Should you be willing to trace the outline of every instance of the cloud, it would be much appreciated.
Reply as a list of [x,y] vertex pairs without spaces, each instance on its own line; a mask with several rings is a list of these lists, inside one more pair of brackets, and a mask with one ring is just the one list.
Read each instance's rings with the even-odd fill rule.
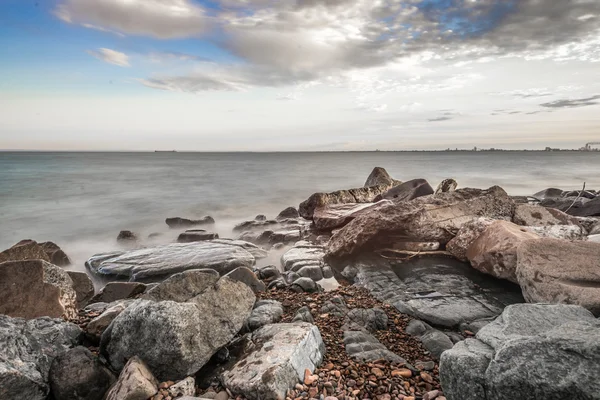
[[203,8],[189,0],[65,0],[54,9],[54,14],[60,19],[68,23],[74,23],[94,29],[115,31],[127,34],[149,36],[161,39],[173,39],[197,36],[206,30],[209,24],[209,20]]
[[159,52],[151,52],[147,54],[148,59],[152,62],[157,63],[161,63],[175,61],[208,61],[208,59],[204,57],[181,52],[169,51],[161,51]]
[[563,99],[541,104],[542,107],[557,109],[560,108],[574,108],[588,106],[596,105],[600,104],[597,100],[600,100],[600,95],[591,96],[591,97],[576,99]]
[[446,116],[441,116],[443,117],[431,118],[433,119],[428,119],[429,122],[440,122],[450,120],[452,119],[452,117]]
[[100,48],[97,50],[88,50],[87,53],[93,56],[98,59],[106,62],[112,64],[123,67],[130,67],[129,58],[126,54],[113,50],[105,48]]

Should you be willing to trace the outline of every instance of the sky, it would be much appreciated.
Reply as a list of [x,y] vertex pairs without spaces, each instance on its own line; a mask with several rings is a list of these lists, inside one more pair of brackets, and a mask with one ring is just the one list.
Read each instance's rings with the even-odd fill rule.
[[396,150],[489,147],[512,149],[575,148],[600,140],[600,0],[0,0],[0,149],[65,150],[292,151]]

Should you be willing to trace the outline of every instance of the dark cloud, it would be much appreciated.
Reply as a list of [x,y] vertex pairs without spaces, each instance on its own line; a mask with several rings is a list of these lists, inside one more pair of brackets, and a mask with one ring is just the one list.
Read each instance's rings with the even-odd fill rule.
[[600,100],[600,95],[596,95],[591,97],[576,99],[563,99],[541,104],[542,107],[550,108],[554,109],[565,108],[574,108],[587,106],[591,106],[600,104],[597,100]]
[[429,122],[438,122],[450,120],[452,119],[452,117],[444,116],[440,117],[431,119],[428,119]]

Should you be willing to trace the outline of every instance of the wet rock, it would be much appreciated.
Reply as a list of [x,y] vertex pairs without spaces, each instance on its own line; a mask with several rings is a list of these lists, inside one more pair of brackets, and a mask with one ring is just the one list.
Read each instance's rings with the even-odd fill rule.
[[104,366],[100,362],[97,356],[93,355],[86,347],[75,347],[60,355],[53,360],[49,375],[50,384],[53,396],[57,399],[64,400],[102,400],[105,394],[111,386],[116,380],[112,373]]
[[519,225],[530,226],[542,226],[565,225],[574,225],[579,226],[579,222],[576,218],[556,209],[543,207],[538,205],[522,204],[518,204],[515,208],[515,212],[513,222]]
[[324,266],[320,269],[322,270],[323,278],[326,279],[330,279],[334,277],[334,275],[333,271],[330,266]]
[[419,320],[413,320],[408,324],[406,331],[408,333],[419,338],[423,344],[423,345],[431,354],[434,358],[439,359],[442,353],[447,350],[452,348],[454,344],[447,335],[442,332]]
[[117,237],[117,242],[136,242],[138,239],[137,235],[133,232],[128,230],[123,230],[121,231],[120,231]]
[[480,271],[501,279],[506,279],[516,283],[517,281],[515,273],[517,265],[517,249],[518,245],[527,240],[532,240],[539,239],[539,236],[522,227],[506,221],[496,221],[485,229],[481,235],[469,246],[467,253],[467,257],[474,268]]
[[196,270],[189,270],[173,275],[145,293],[142,298],[155,301],[166,301],[185,302],[203,293],[206,289],[215,284],[220,278],[217,271],[209,269],[200,269]]
[[82,331],[75,325],[59,319],[53,319],[46,317],[28,320],[0,315],[0,393],[4,399],[44,400],[48,396],[50,389],[48,381],[50,368],[54,359],[78,344]]
[[192,269],[201,269],[206,268],[213,269],[223,275],[239,267],[252,267],[256,260],[256,256],[265,252],[248,242],[217,240],[188,243],[179,243],[126,251],[95,255],[86,262],[86,266],[93,272],[102,276],[126,278],[132,281],[138,281],[156,279],[163,279],[173,274]]
[[179,235],[177,239],[177,243],[188,243],[209,240],[218,239],[219,237],[218,233],[208,232],[205,230],[187,230]]
[[312,279],[304,277],[300,277],[294,281],[291,285],[290,289],[297,292],[316,293],[320,291],[320,288]]
[[307,265],[321,265],[325,252],[324,248],[322,246],[306,245],[296,245],[283,254],[281,260],[282,265],[285,271],[292,271],[296,272],[301,268]]
[[381,204],[377,203],[347,203],[343,204],[331,204],[316,208],[313,214],[313,221],[317,230],[323,231],[332,230],[344,226],[367,209],[375,207],[381,207]]
[[421,197],[408,202],[400,202],[369,212],[365,212],[334,234],[328,244],[328,256],[332,259],[354,255],[373,246],[384,247],[390,234],[397,235],[403,235],[407,240],[425,242],[439,242],[443,245],[453,238],[464,223],[483,216],[496,219],[512,219],[514,204],[508,195],[500,187],[493,187],[487,190],[471,189],[461,189],[454,192],[440,194],[435,197]]
[[256,272],[258,278],[266,282],[269,282],[280,277],[281,277],[281,273],[277,267],[273,265],[271,265],[258,269]]
[[[240,331],[250,314],[255,301],[255,296],[251,289],[243,283],[224,277],[184,304],[171,301],[155,301],[139,300],[131,305],[116,318],[102,337],[101,351],[108,356],[111,366],[116,370],[123,368],[123,361],[135,355],[143,359],[160,380],[181,379],[196,373],[218,349],[226,344]],[[148,343],[156,344],[148,347]]]
[[66,271],[73,283],[73,288],[76,293],[77,308],[80,309],[86,306],[94,295],[95,291],[93,283],[89,277],[86,272],[70,271]]
[[403,183],[390,189],[374,199],[374,201],[387,200],[391,200],[395,202],[405,201],[409,201],[419,197],[430,195],[434,194],[434,190],[425,179],[415,179]]
[[279,322],[284,312],[282,304],[278,301],[272,300],[261,300],[256,303],[248,319],[246,324],[249,330],[253,331],[263,326],[274,323]]
[[214,224],[215,220],[210,216],[206,216],[198,220],[194,220],[183,218],[178,217],[168,218],[165,221],[167,225],[171,228],[186,228],[195,226],[200,225]]
[[393,179],[385,169],[381,167],[375,167],[368,177],[363,187],[379,186],[380,185],[392,187],[402,184],[402,182],[397,180]]
[[293,319],[293,322],[302,321],[300,322],[314,323],[314,319],[308,306],[302,306],[296,313],[296,314]]
[[306,370],[313,371],[322,362],[325,351],[325,346],[317,327],[311,324],[298,322],[299,323],[266,325],[248,336],[244,354],[241,360],[221,374],[221,380],[224,386],[235,395],[243,395],[247,398],[254,400],[263,399],[273,400],[285,398],[288,390],[293,388],[304,376]]
[[107,395],[106,400],[141,400],[150,398],[158,392],[158,383],[156,379],[145,363],[137,356],[133,356],[124,367],[115,385],[110,390]]
[[597,338],[600,334],[600,322],[588,311],[578,306],[525,304],[508,306],[500,317],[480,330],[475,339],[468,339],[455,345],[452,349],[443,353],[440,365],[440,379],[447,399],[473,400],[477,399],[496,400],[515,398],[524,400],[574,398],[593,398],[600,388],[597,377],[600,372],[600,345]]
[[280,212],[276,218],[276,220],[282,220],[298,218],[299,216],[298,210],[294,207],[289,207]]
[[9,261],[0,264],[0,313],[15,317],[34,318],[43,316],[73,318],[77,315],[77,299],[72,280],[66,271],[59,267],[42,260],[27,260],[25,261]]
[[392,305],[400,312],[407,314],[436,326],[455,327],[463,323],[499,315],[507,305],[524,301],[519,286],[507,281],[497,279],[473,269],[470,265],[450,258],[434,257],[413,258],[407,261],[397,262],[366,256],[355,261],[354,265],[358,270],[355,283],[369,290],[372,295],[379,300]]
[[145,292],[146,288],[146,285],[142,283],[132,282],[110,282],[104,287],[91,299],[90,303],[100,303],[98,302],[110,303],[115,301],[129,298],[133,298]]
[[268,218],[264,215],[260,214],[259,216],[258,214],[255,218],[256,221],[266,221],[267,219]]
[[467,255],[467,251],[471,245],[495,220],[490,218],[482,217],[465,223],[459,230],[456,236],[447,243],[446,250],[452,254],[453,256],[462,261],[468,261]]
[[600,316],[600,243],[578,241],[572,242],[561,240],[544,238],[536,241],[526,241],[520,245],[517,252],[518,262],[516,273],[516,278],[522,289],[525,299],[529,302],[541,302],[575,304],[582,306]]
[[297,271],[297,273],[300,277],[304,277],[309,278],[316,282],[321,280],[325,277],[323,277],[323,273],[321,267],[318,265],[308,265],[301,268]]
[[563,193],[563,190],[555,188],[549,188],[542,191],[538,192],[533,195],[533,197],[539,200],[561,198]]
[[444,179],[438,186],[435,191],[435,194],[446,193],[455,191],[458,185],[455,179],[450,178],[448,179]]
[[283,277],[282,278],[278,278],[271,281],[267,287],[268,290],[276,289],[281,290],[286,288],[287,286],[287,284]]
[[240,267],[224,275],[235,281],[241,282],[245,284],[252,289],[254,293],[264,292],[266,289],[266,285],[262,281],[258,279],[255,273],[250,269],[246,267]]
[[383,359],[399,364],[407,362],[403,358],[389,350],[374,337],[370,334],[364,331],[344,331],[344,344],[347,354],[352,358],[369,362]]
[[346,313],[346,319],[342,328],[343,330],[352,331],[365,329],[370,332],[374,332],[380,330],[387,330],[388,319],[386,314],[382,309],[376,308],[369,309],[355,308]]

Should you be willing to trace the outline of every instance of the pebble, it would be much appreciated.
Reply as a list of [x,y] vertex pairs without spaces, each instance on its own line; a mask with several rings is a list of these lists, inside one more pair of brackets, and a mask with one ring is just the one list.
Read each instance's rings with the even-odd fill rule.
[[427,393],[423,396],[423,400],[430,400],[437,399],[440,392],[438,391],[440,390],[434,390]]
[[398,377],[408,378],[412,377],[412,371],[408,369],[403,368],[403,369],[396,370],[392,371],[391,375],[394,377]]

